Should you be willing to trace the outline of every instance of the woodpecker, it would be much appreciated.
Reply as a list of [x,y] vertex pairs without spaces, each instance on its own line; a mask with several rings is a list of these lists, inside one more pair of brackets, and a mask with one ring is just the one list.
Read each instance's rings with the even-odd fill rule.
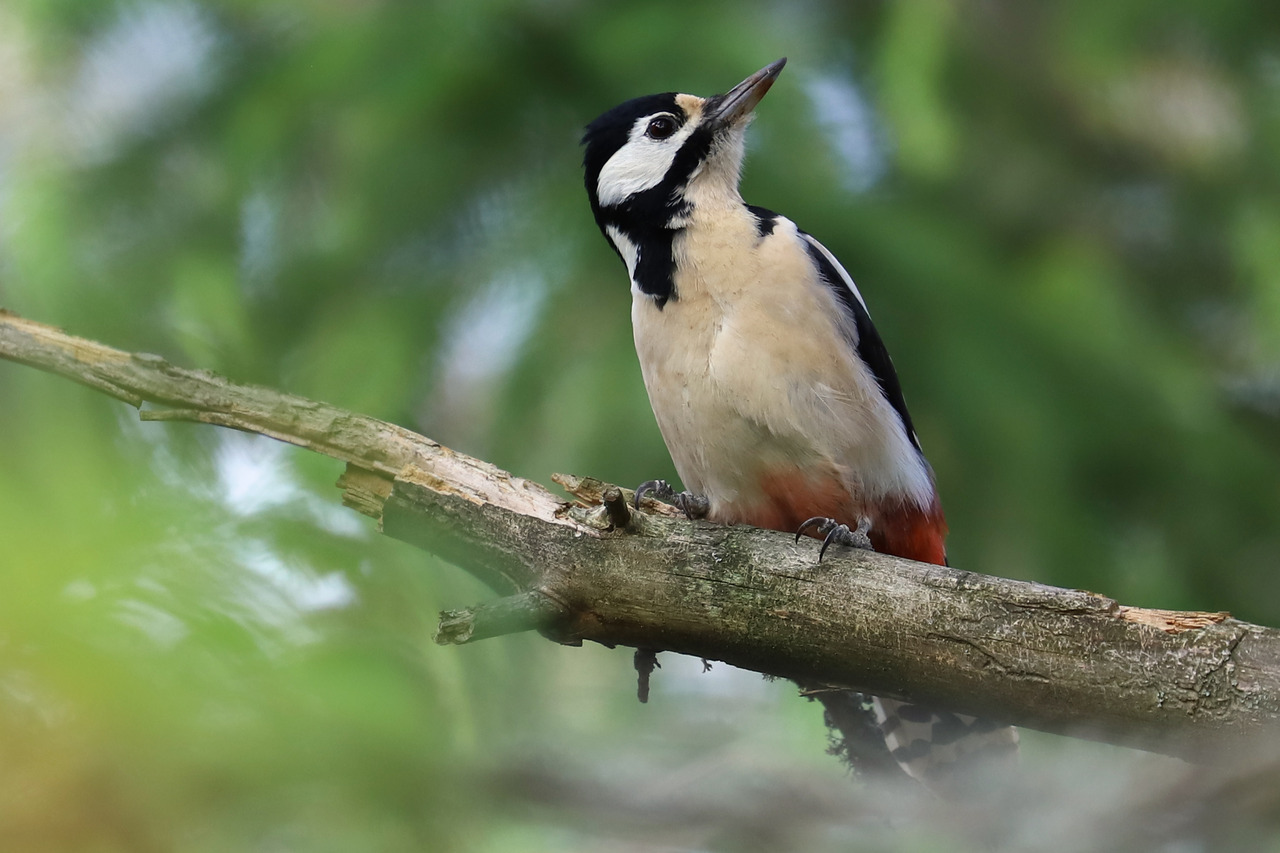
[[[596,223],[627,269],[631,287],[634,342],[654,415],[686,491],[679,494],[659,480],[643,485],[678,504],[691,516],[825,537],[818,558],[833,544],[860,546],[914,560],[945,565],[946,523],[930,466],[922,451],[892,362],[856,284],[831,252],[787,217],[745,202],[739,192],[745,133],[755,108],[783,70],[785,58],[768,65],[722,95],[656,94],[629,100],[591,121],[583,136],[585,184]],[[927,783],[947,777],[957,760],[969,754],[1016,752],[1016,729],[888,699],[874,699],[873,708],[887,745],[905,771]]]

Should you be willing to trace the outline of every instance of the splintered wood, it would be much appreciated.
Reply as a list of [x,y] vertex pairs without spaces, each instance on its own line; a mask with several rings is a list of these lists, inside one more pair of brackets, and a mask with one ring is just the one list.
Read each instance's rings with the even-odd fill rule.
[[1179,611],[1122,606],[1118,607],[1118,616],[1124,620],[1153,627],[1170,634],[1177,634],[1185,631],[1202,629],[1212,625],[1219,624],[1231,617],[1227,611],[1217,612]]

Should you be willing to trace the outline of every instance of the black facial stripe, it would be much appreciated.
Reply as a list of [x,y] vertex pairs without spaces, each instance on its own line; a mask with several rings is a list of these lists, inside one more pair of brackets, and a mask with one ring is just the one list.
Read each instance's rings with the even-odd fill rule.
[[[688,213],[690,204],[683,198],[683,190],[692,174],[709,153],[713,139],[712,131],[697,129],[685,140],[661,182],[653,188],[635,194],[617,204],[606,208],[599,205],[594,184],[607,158],[596,167],[594,174],[588,164],[587,186],[598,225],[607,236],[607,227],[614,226],[637,246],[638,256],[633,276],[638,289],[654,298],[660,309],[670,300],[679,298],[674,283],[675,268],[672,243],[680,228],[670,224]],[[588,162],[592,158],[589,141]]]
[[[613,215],[614,210],[604,210],[598,220],[602,230],[608,238],[607,228],[611,226],[616,229],[635,246],[637,255],[635,269],[632,274],[634,282],[641,291],[654,298],[659,308],[663,307],[669,299],[678,298],[674,285],[674,273],[675,267],[672,244],[678,230],[659,227],[648,227]],[[622,253],[614,246],[620,257]]]
[[600,173],[610,158],[627,143],[634,124],[640,118],[657,113],[668,112],[674,115],[684,115],[675,102],[675,92],[637,98],[624,103],[604,113],[587,126],[581,141],[584,146],[584,156],[583,160],[585,185],[594,215],[603,232],[605,224],[597,193]]
[[640,244],[639,252],[634,276],[635,283],[641,291],[653,297],[658,308],[662,309],[668,300],[678,298],[674,285],[674,272],[675,266],[672,247],[675,232],[667,230],[657,238]]
[[656,189],[661,190],[665,185],[672,194],[684,188],[692,174],[709,155],[715,135],[711,129],[704,126],[697,128],[686,138],[662,182]]
[[905,401],[897,375],[890,356],[866,309],[822,251],[806,239],[805,244],[810,256],[819,269],[821,277],[836,295],[853,324],[857,339],[855,344],[857,353],[868,367],[886,399],[897,413],[912,444],[917,450],[921,450]]
[[625,231],[641,237],[647,236],[646,231],[660,230],[669,231],[671,221],[688,213],[689,203],[682,194],[691,175],[708,155],[712,141],[711,130],[697,129],[684,141],[663,178],[655,187],[634,194],[620,202],[607,208],[598,208],[597,218],[608,224],[616,225]]
[[680,229],[678,222],[689,213],[689,203],[684,197],[684,190],[692,174],[708,158],[714,143],[714,132],[708,128],[695,128],[682,143],[666,173],[657,185],[606,208],[600,205],[598,195],[599,176],[608,160],[628,142],[639,121],[647,121],[657,114],[670,114],[682,128],[689,118],[678,104],[674,92],[635,99],[610,110],[589,124],[583,137],[585,181],[594,216],[602,232],[608,237],[608,228],[614,227],[636,246],[637,258],[633,278],[639,290],[653,297],[660,309],[670,300],[678,298],[674,282],[673,240]]

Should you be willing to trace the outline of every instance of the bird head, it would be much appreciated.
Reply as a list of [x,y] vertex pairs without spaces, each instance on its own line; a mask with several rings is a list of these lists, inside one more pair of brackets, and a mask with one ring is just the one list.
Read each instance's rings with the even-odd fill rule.
[[613,243],[610,227],[637,238],[644,231],[678,228],[693,207],[723,201],[741,202],[737,189],[744,149],[744,134],[754,110],[785,65],[785,57],[756,72],[725,93],[706,98],[680,93],[664,93],[632,99],[608,111],[589,124],[583,137],[586,187],[597,222]]

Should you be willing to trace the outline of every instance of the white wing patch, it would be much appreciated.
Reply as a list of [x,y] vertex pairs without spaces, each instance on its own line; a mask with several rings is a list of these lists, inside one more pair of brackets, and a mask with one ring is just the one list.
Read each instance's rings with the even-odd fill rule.
[[630,131],[628,141],[604,164],[597,181],[597,197],[602,208],[613,206],[640,192],[653,188],[662,182],[684,142],[699,124],[697,120],[689,120],[675,133],[666,139],[654,140],[644,134],[650,119],[667,113],[656,113],[637,120]]
[[850,275],[830,251],[812,236],[803,232],[799,235],[810,245],[815,248],[826,258],[841,277],[843,282],[870,316],[866,303]]

